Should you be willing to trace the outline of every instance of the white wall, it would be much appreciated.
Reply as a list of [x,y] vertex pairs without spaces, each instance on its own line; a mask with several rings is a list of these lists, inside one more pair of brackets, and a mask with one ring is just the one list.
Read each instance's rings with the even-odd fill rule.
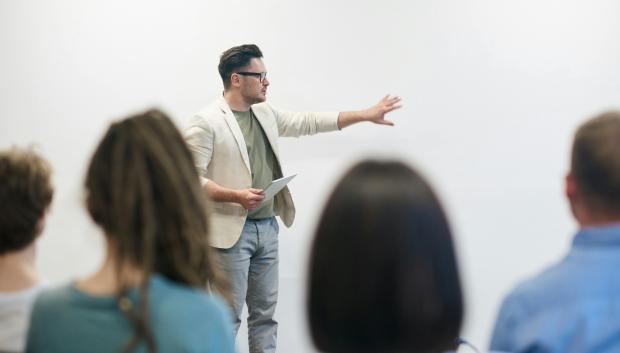
[[[86,163],[109,121],[155,104],[167,110],[182,127],[191,115],[221,92],[221,85],[216,68],[219,54],[228,47],[253,41],[263,49],[271,83],[268,99],[276,106],[300,110],[336,110],[365,108],[387,93],[402,95],[406,107],[391,115],[397,125],[393,128],[366,124],[312,138],[280,140],[285,171],[300,173],[291,186],[299,210],[295,226],[281,231],[280,352],[313,352],[305,326],[304,297],[307,250],[322,204],[338,176],[355,161],[366,156],[397,156],[415,164],[431,179],[446,205],[456,234],[467,298],[467,318],[463,335],[481,347],[486,347],[495,313],[502,296],[516,283],[565,253],[575,226],[562,195],[562,179],[567,167],[571,135],[579,121],[604,109],[620,106],[620,22],[620,3],[614,0],[496,0],[276,1],[69,1],[0,0],[0,148],[35,143],[54,165],[57,191],[47,229],[39,245],[39,264],[42,274],[56,284],[92,271],[101,259],[101,237],[82,209],[82,182]],[[239,339],[241,353],[247,350],[245,340]]]

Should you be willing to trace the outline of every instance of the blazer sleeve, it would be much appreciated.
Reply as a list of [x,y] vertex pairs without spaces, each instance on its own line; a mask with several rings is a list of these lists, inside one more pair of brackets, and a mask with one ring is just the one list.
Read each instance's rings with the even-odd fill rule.
[[212,129],[206,122],[201,124],[192,124],[185,132],[185,140],[193,156],[194,162],[197,169],[203,185],[208,181],[207,176],[207,168],[211,160],[213,154],[214,140],[214,134]]
[[338,129],[337,121],[339,113],[337,112],[324,112],[320,113],[314,112],[293,112],[281,110],[270,107],[274,114],[278,128],[278,132],[280,136],[297,137],[307,135],[313,135],[317,133],[333,131]]

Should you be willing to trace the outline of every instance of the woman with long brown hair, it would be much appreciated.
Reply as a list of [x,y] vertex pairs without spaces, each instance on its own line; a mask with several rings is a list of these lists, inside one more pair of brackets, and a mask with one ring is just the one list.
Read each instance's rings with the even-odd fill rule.
[[96,150],[89,165],[85,182],[87,208],[92,218],[105,234],[107,253],[103,264],[97,272],[84,279],[42,294],[35,303],[26,352],[213,352],[222,353],[235,352],[230,315],[224,301],[204,290],[209,283],[226,292],[208,244],[208,221],[205,201],[191,155],[176,127],[165,114],[157,110],[150,110],[112,124]]

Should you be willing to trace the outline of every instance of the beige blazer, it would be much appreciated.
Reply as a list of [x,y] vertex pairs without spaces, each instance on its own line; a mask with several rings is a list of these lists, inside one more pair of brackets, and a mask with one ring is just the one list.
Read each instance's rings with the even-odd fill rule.
[[[252,187],[250,163],[244,138],[234,115],[222,96],[194,116],[185,132],[185,138],[194,157],[195,163],[200,175],[204,182],[211,180],[222,186],[233,189],[244,189]],[[283,176],[279,156],[278,137],[283,136],[296,137],[337,130],[338,112],[322,113],[296,113],[277,110],[264,102],[250,107],[262,127],[275,155],[277,163],[276,178]],[[213,202],[210,220],[211,228],[211,245],[218,248],[231,248],[240,237],[248,212],[240,204],[227,202]],[[291,226],[295,217],[295,208],[288,186],[275,196],[274,211],[287,227]]]

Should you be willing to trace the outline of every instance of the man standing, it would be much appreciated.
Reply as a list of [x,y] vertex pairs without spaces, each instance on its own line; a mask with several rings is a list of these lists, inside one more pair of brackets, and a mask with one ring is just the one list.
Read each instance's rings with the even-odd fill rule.
[[262,190],[273,180],[283,176],[277,141],[278,136],[302,136],[341,129],[357,122],[366,121],[384,125],[394,125],[391,121],[384,119],[385,114],[400,107],[400,98],[387,96],[375,105],[362,111],[333,113],[295,113],[277,110],[265,103],[269,82],[261,51],[256,45],[241,45],[227,50],[222,54],[218,68],[224,85],[223,96],[195,115],[186,131],[186,139],[193,153],[206,192],[214,202],[212,220],[212,246],[218,249],[223,266],[231,284],[236,333],[239,327],[244,300],[248,306],[249,347],[252,353],[276,352],[277,323],[273,318],[277,301],[278,285],[278,224],[274,216],[278,215],[286,226],[291,226],[295,216],[295,210],[289,189],[285,188],[272,199],[265,199]]
[[617,272],[620,267],[620,112],[608,112],[586,122],[578,129],[573,142],[571,168],[566,178],[566,195],[573,214],[580,228],[573,240],[571,250],[561,261],[514,289],[504,301],[498,316],[491,343],[491,350],[519,353],[556,353],[583,352],[596,353],[620,351],[620,277]]

